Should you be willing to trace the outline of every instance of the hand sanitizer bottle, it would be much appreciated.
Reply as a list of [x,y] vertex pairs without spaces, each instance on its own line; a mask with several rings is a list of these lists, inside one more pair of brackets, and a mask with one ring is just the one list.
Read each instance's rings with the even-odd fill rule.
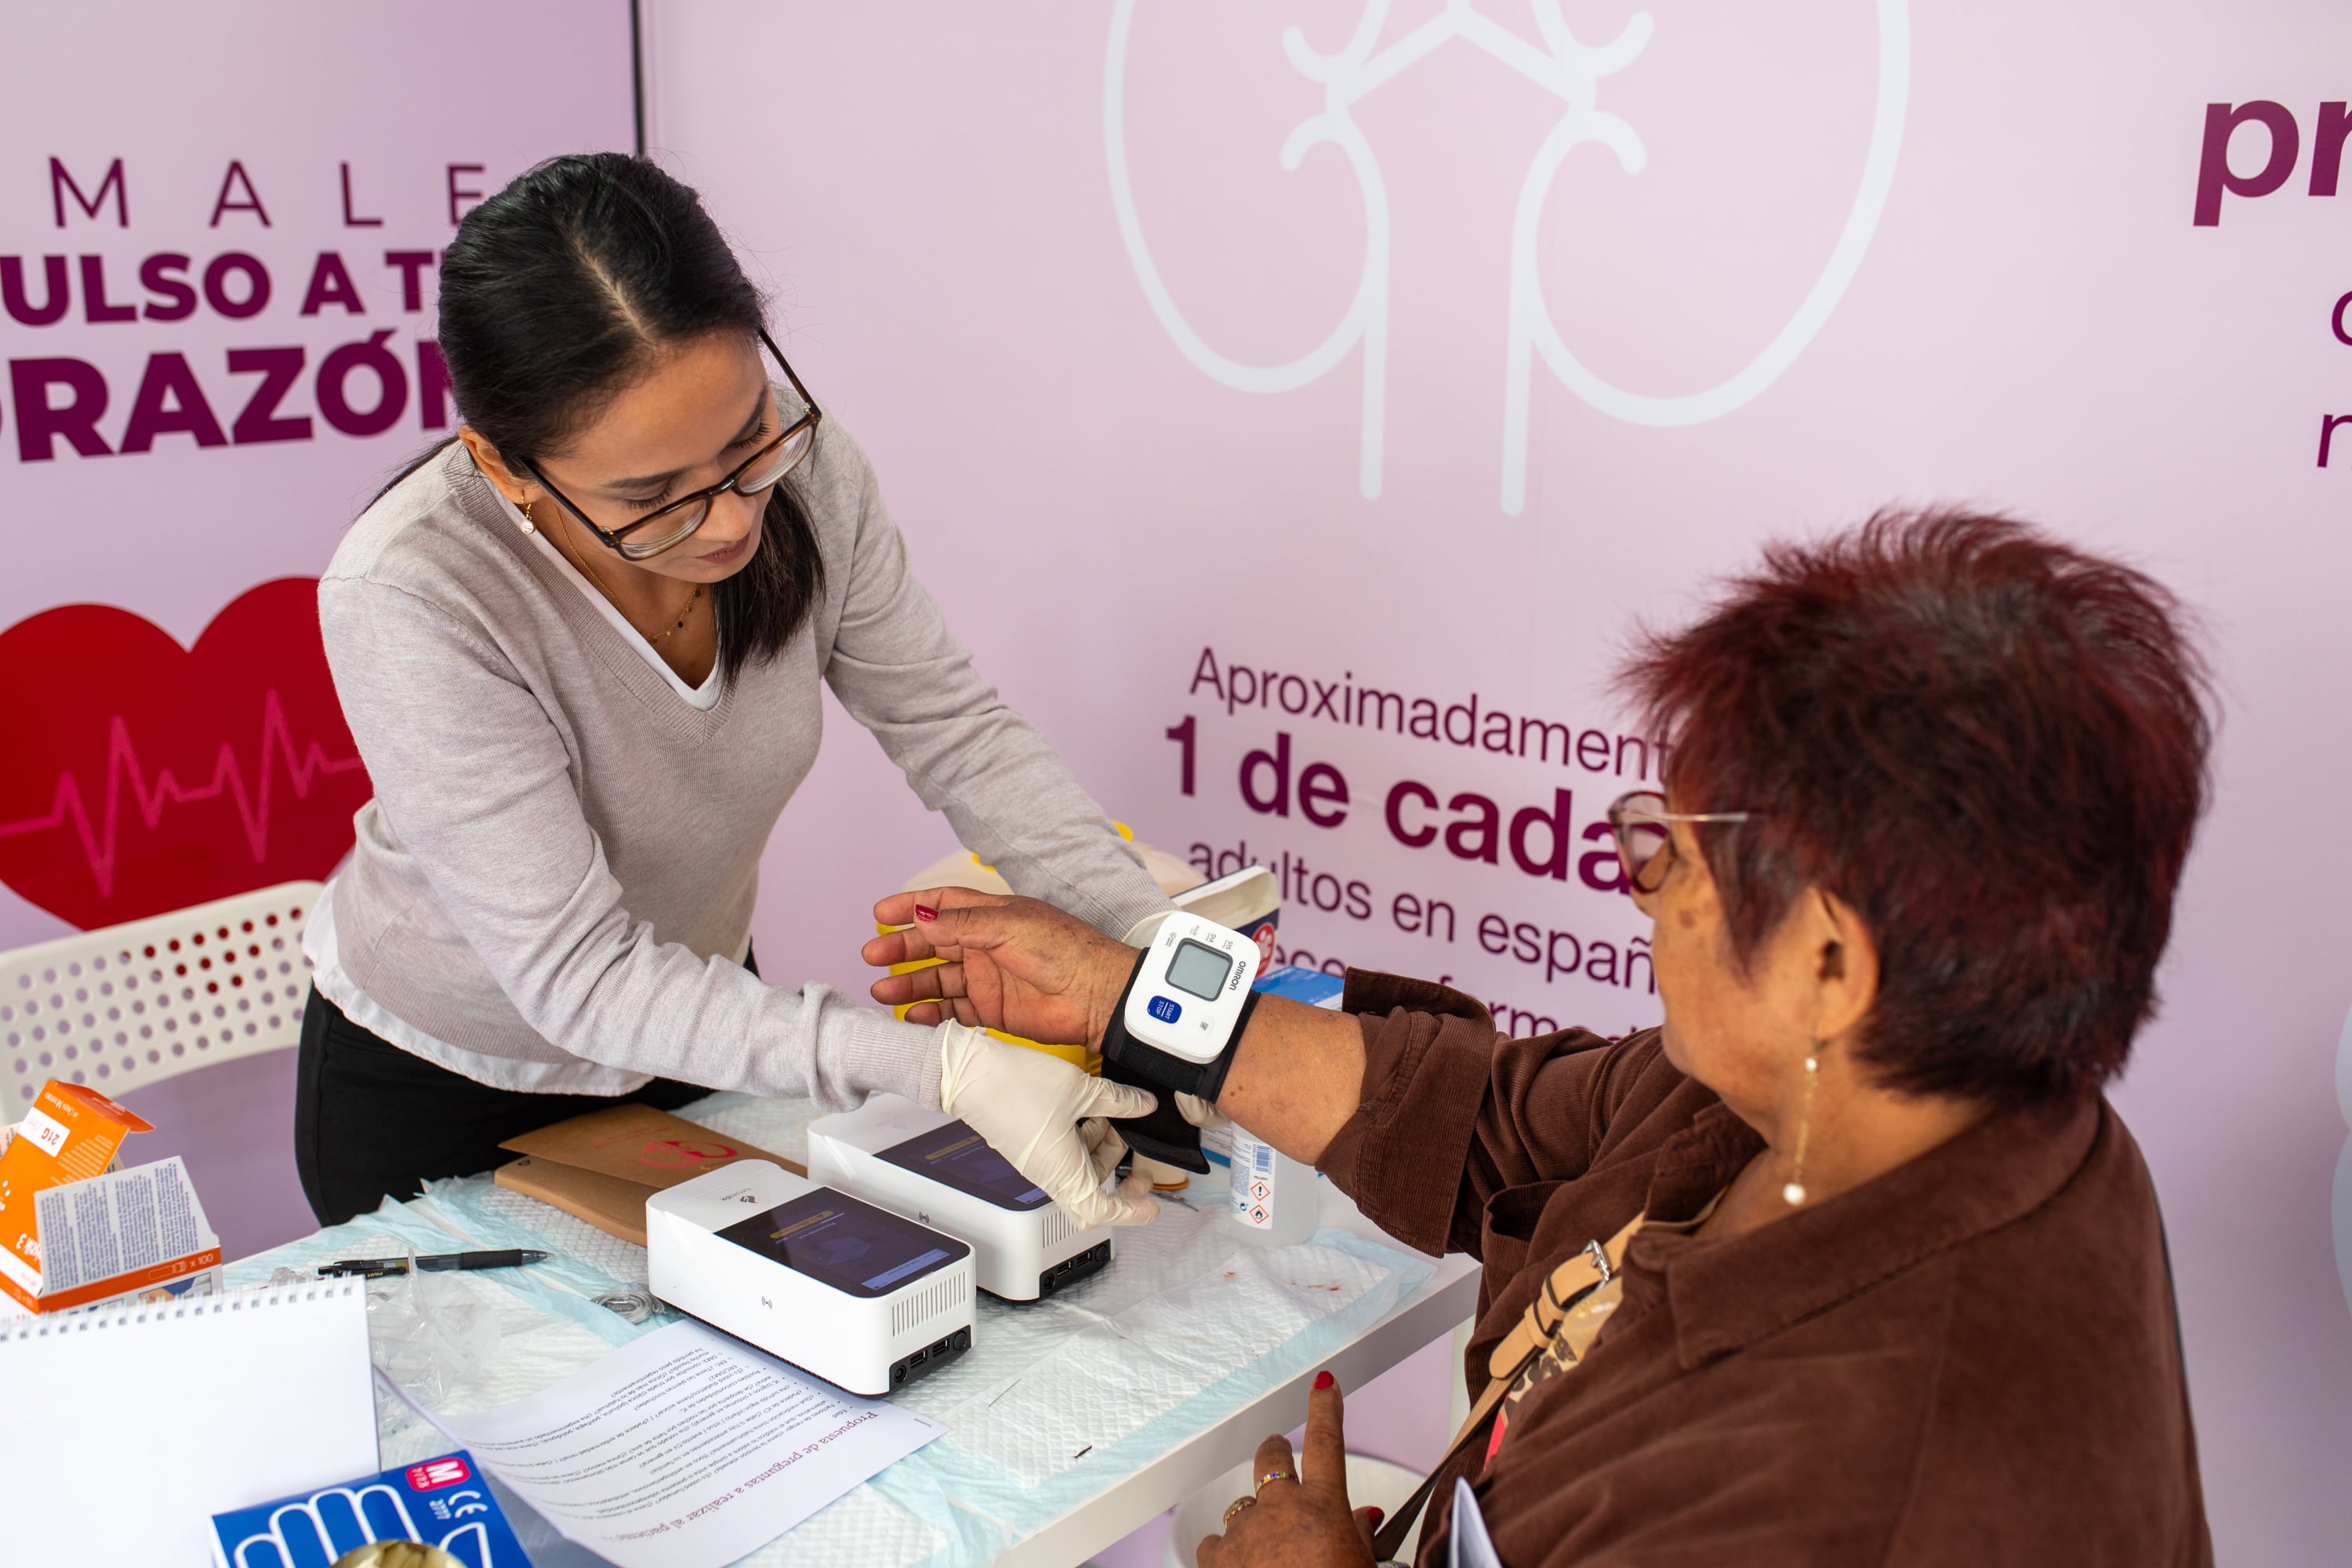
[[1236,1123],[1232,1125],[1230,1218],[1243,1240],[1261,1246],[1290,1246],[1305,1241],[1317,1227],[1318,1174],[1312,1164],[1289,1157]]

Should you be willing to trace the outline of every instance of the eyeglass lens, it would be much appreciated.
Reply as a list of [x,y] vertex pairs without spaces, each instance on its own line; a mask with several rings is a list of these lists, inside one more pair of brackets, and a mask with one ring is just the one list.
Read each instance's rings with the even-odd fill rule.
[[1654,796],[1633,796],[1621,803],[1614,815],[1618,847],[1633,890],[1645,893],[1657,890],[1671,865],[1671,828],[1654,815],[1664,810],[1664,803]]
[[[672,513],[659,518],[653,528],[631,534],[621,542],[621,554],[632,561],[646,559],[676,545],[698,530],[709,514],[713,498],[705,496]],[[733,489],[740,494],[752,498],[770,489],[805,457],[813,442],[815,426],[814,420],[800,426],[770,454],[738,477]],[[787,418],[799,416],[788,405],[784,412]]]

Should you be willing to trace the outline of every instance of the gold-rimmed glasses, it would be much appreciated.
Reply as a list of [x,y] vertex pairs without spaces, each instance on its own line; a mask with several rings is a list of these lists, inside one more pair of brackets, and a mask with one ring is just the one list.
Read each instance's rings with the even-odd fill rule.
[[1741,823],[1766,814],[1748,811],[1696,813],[1670,812],[1665,795],[1654,791],[1633,791],[1622,795],[1608,808],[1607,816],[1630,887],[1639,895],[1655,892],[1671,871],[1674,858],[1672,823]]

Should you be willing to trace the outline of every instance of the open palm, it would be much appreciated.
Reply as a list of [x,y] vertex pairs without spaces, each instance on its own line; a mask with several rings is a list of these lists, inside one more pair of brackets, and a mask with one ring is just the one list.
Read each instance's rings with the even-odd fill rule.
[[908,927],[877,937],[862,950],[866,963],[878,966],[939,959],[934,966],[877,979],[870,989],[876,1001],[893,1005],[910,1004],[908,1021],[931,1025],[950,1015],[961,1022],[996,1028],[1044,1043],[1097,1046],[1135,959],[1135,951],[1040,900],[947,888],[893,895],[875,906],[877,923]]

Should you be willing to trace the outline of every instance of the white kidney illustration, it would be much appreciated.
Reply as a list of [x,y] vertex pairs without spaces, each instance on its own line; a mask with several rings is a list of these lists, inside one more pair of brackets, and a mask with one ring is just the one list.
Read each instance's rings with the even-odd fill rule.
[[1628,423],[1661,426],[1700,425],[1737,409],[1766,390],[1802,352],[1837,305],[1869,247],[1891,186],[1906,116],[1910,54],[1907,0],[1876,0],[1879,77],[1871,142],[1853,204],[1822,271],[1780,331],[1743,369],[1703,391],[1664,396],[1632,393],[1611,384],[1582,363],[1560,337],[1545,303],[1538,265],[1538,232],[1554,176],[1572,148],[1596,142],[1613,153],[1628,176],[1641,174],[1647,157],[1637,130],[1600,107],[1601,84],[1635,62],[1654,34],[1650,14],[1636,12],[1612,43],[1590,47],[1575,38],[1554,0],[1531,0],[1541,47],[1478,12],[1473,0],[1449,0],[1443,12],[1377,50],[1389,15],[1389,0],[1368,0],[1350,39],[1334,55],[1315,54],[1296,26],[1286,30],[1281,44],[1294,70],[1323,89],[1323,108],[1294,128],[1280,149],[1281,167],[1295,172],[1309,149],[1328,142],[1346,155],[1362,197],[1367,237],[1363,267],[1349,306],[1320,345],[1285,364],[1251,366],[1220,353],[1191,326],[1166,287],[1143,235],[1128,172],[1124,83],[1136,0],[1115,0],[1105,71],[1105,139],[1113,207],[1125,248],[1154,314],[1188,361],[1217,382],[1243,392],[1288,392],[1320,378],[1358,345],[1363,349],[1360,487],[1367,500],[1379,497],[1382,479],[1391,233],[1390,205],[1378,158],[1351,114],[1353,105],[1438,49],[1458,40],[1476,47],[1559,98],[1563,112],[1530,162],[1513,216],[1501,485],[1502,510],[1517,516],[1525,503],[1532,363],[1538,354],[1562,384],[1590,405]]

